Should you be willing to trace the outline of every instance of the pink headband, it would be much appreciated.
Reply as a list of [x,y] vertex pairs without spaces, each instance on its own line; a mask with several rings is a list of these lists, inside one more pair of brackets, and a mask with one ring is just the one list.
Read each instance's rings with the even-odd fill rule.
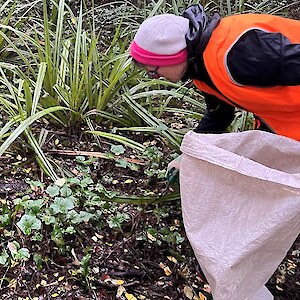
[[142,48],[141,48],[134,40],[130,46],[130,55],[138,62],[145,65],[158,66],[169,66],[179,64],[186,60],[188,56],[186,48],[175,54],[169,55],[157,54],[146,50]]

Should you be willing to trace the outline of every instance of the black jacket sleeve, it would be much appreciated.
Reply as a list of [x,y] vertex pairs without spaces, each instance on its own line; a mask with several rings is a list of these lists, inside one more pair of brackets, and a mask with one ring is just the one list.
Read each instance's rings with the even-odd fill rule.
[[226,132],[227,128],[233,120],[235,112],[235,108],[232,106],[212,95],[207,94],[203,93],[204,94],[207,107],[205,113],[198,126],[194,130],[195,132],[200,133],[221,133]]
[[228,70],[233,80],[239,84],[266,87],[280,85],[300,85],[300,44],[292,44],[287,37],[278,32],[274,33],[268,32],[258,29],[251,29],[242,35],[229,51],[226,58]]

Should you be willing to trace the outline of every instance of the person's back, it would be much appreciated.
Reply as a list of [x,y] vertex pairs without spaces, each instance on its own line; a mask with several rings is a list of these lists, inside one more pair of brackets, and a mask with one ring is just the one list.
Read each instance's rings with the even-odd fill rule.
[[[300,140],[300,22],[271,15],[246,14],[227,17],[222,19],[218,27],[213,31],[212,36],[203,54],[205,67],[216,88],[225,98],[232,105],[254,113],[263,120],[276,133]],[[199,88],[203,90],[205,88],[199,84]]]

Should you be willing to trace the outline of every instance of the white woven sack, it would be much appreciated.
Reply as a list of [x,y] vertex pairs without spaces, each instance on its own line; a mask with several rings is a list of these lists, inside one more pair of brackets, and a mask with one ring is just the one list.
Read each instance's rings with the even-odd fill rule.
[[244,300],[273,299],[272,295],[264,286],[287,253],[300,231],[300,143],[288,138],[260,131],[247,131],[240,133],[210,134],[199,134],[192,132],[186,133],[181,147],[182,155],[180,170],[180,185],[183,216],[186,233],[199,263],[211,286],[214,300]]

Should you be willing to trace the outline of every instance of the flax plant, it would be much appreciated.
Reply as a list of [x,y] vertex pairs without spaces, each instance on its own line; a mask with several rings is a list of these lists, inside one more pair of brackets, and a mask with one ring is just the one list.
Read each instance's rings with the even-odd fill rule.
[[271,0],[259,0],[255,1],[239,0],[215,0],[209,1],[205,0],[201,2],[205,7],[206,11],[210,12],[215,11],[219,12],[221,16],[226,16],[241,13],[258,13],[273,14],[277,14],[282,15],[288,7],[295,5],[295,2],[291,3],[288,3],[284,1]]
[[39,101],[41,97],[41,91],[46,69],[46,64],[44,63],[40,66],[33,92],[33,97],[30,91],[30,87],[27,82],[23,79],[15,77],[16,86],[12,84],[5,74],[4,67],[9,67],[8,65],[2,64],[0,66],[0,81],[3,91],[7,93],[0,94],[0,104],[7,109],[5,109],[7,121],[6,123],[0,131],[0,139],[1,143],[0,150],[0,156],[21,136],[31,147],[35,153],[38,161],[43,170],[54,180],[58,178],[53,168],[44,154],[36,138],[31,129],[31,125],[38,120],[45,116],[65,108],[58,106],[40,110]]
[[[0,24],[3,25],[0,29],[1,34],[0,37],[0,61],[4,61],[9,55],[8,43],[7,42],[4,37],[5,36],[11,37],[12,33],[7,26],[8,26],[16,7],[16,1],[6,0],[0,7],[0,16],[3,15],[7,16],[2,19],[0,17]],[[22,21],[19,21],[14,24],[15,28],[17,28],[21,25]],[[8,10],[8,12],[5,11]]]
[[[67,127],[73,126],[77,123],[81,123],[86,118],[97,115],[98,122],[102,118],[110,119],[123,125],[131,122],[130,118],[118,117],[118,103],[124,90],[132,77],[130,73],[131,65],[131,60],[128,55],[126,41],[120,41],[121,27],[121,23],[115,31],[115,35],[107,49],[99,49],[99,36],[92,25],[89,32],[84,25],[82,5],[77,20],[74,16],[70,15],[69,27],[65,27],[67,16],[69,16],[65,8],[64,0],[60,0],[57,7],[57,15],[55,26],[49,23],[46,4],[46,0],[44,0],[44,24],[36,24],[43,27],[43,33],[36,30],[35,39],[35,45],[42,41],[38,47],[38,61],[47,63],[47,68],[43,87],[48,96],[43,98],[41,104],[46,108],[61,105],[69,109],[68,113],[59,116],[61,123]],[[55,33],[50,29],[55,28]]]

